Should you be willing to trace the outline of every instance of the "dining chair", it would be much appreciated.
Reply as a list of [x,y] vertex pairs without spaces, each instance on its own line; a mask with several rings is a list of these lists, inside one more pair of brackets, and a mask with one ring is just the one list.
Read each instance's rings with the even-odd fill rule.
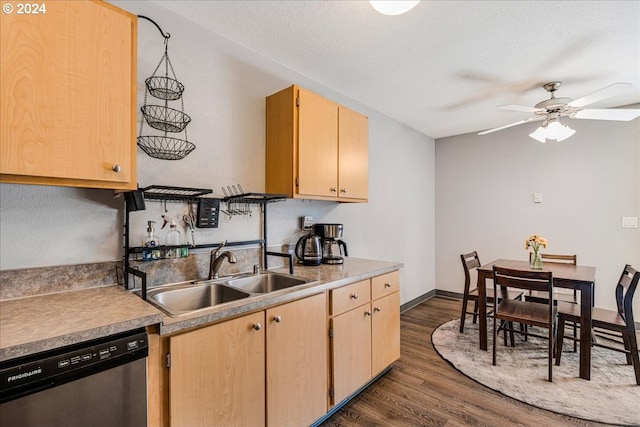
[[[640,362],[638,352],[638,345],[633,313],[633,299],[640,277],[640,272],[635,270],[632,266],[626,265],[616,286],[615,293],[617,310],[610,310],[593,307],[592,312],[592,327],[604,330],[623,340],[624,348],[593,341],[593,345],[625,353],[627,364],[633,366],[637,385],[640,385]],[[564,326],[567,321],[580,322],[580,304],[559,304],[558,309],[558,330],[556,350],[556,365],[560,365],[564,335]]]
[[[568,255],[562,254],[558,254],[540,253],[540,256],[544,262],[548,263],[577,265],[577,255],[575,254]],[[555,301],[562,301],[575,304],[580,301],[577,289],[573,289],[572,295],[564,292],[560,292],[560,289],[556,288],[553,296]],[[546,303],[548,296],[545,292],[532,292],[525,296],[525,300],[530,300],[543,303]],[[577,330],[579,326],[579,323],[570,322],[573,330],[573,337],[577,339]],[[573,351],[577,352],[577,340],[574,340]],[[533,252],[529,252],[530,261],[533,256]],[[527,335],[525,332],[525,340],[527,339]]]
[[[469,253],[460,255],[464,271],[465,277],[464,289],[459,331],[463,334],[466,315],[471,313],[473,316],[472,320],[474,324],[477,322],[478,310],[479,310],[478,301],[478,291],[477,287],[471,288],[471,271],[479,267],[481,264],[476,250]],[[522,296],[522,291],[517,291],[509,290],[508,294],[508,298],[513,299],[520,299]],[[487,288],[486,292],[487,306],[488,308],[493,301],[493,289]],[[473,312],[468,312],[468,304],[470,301],[474,301]]]
[[[553,273],[548,271],[517,270],[493,266],[493,273],[494,283],[493,287],[495,296],[499,291],[502,296],[499,302],[494,298],[493,347],[493,365],[496,365],[497,334],[499,329],[509,326],[513,332],[513,322],[527,325],[540,327],[548,329],[548,381],[552,383],[553,358],[555,339],[555,323],[557,308],[552,299],[547,299],[546,304],[538,302],[505,298],[507,287],[524,291],[546,291],[549,295],[553,295]],[[501,320],[499,328],[497,322]]]

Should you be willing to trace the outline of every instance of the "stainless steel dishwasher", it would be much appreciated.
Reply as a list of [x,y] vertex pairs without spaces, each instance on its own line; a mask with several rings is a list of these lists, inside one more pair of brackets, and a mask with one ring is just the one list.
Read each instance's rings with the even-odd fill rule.
[[148,337],[144,330],[119,334],[25,357],[3,362],[0,366],[0,427],[143,427],[147,425],[147,373]]

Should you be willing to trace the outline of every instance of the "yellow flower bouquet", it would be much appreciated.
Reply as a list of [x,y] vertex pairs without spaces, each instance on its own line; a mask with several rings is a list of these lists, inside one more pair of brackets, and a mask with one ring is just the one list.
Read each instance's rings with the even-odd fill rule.
[[530,258],[530,267],[533,269],[542,269],[542,261],[539,250],[541,246],[545,248],[547,247],[547,240],[543,237],[536,234],[531,234],[526,240],[525,249],[533,248],[533,254]]

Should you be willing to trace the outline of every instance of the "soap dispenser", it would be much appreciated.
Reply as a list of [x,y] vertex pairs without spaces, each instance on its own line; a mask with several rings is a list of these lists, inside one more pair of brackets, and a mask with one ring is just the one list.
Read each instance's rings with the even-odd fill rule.
[[[172,219],[170,224],[170,228],[167,233],[166,242],[167,246],[177,246],[181,245],[181,232],[177,228],[176,222]],[[166,258],[176,258],[181,256],[182,252],[180,248],[171,248],[166,250]]]
[[160,254],[160,250],[156,249],[149,249],[152,248],[157,248],[160,244],[159,238],[155,234],[155,229],[153,225],[156,221],[148,221],[147,235],[143,242],[143,246],[148,249],[145,249],[142,254],[142,259],[145,261],[149,261],[156,260],[161,258]]

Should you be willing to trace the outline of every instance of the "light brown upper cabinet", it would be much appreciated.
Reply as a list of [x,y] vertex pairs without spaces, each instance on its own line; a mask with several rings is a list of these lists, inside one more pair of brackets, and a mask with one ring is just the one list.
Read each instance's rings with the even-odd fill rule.
[[54,1],[29,4],[22,2],[4,1],[2,9],[13,9],[0,15],[0,158],[0,182],[121,189],[136,189],[136,101],[137,17],[106,2],[98,1]]
[[286,194],[294,198],[328,200],[344,202],[368,202],[368,118],[358,113],[300,87],[294,85],[268,97],[266,101],[266,189],[268,193]]

